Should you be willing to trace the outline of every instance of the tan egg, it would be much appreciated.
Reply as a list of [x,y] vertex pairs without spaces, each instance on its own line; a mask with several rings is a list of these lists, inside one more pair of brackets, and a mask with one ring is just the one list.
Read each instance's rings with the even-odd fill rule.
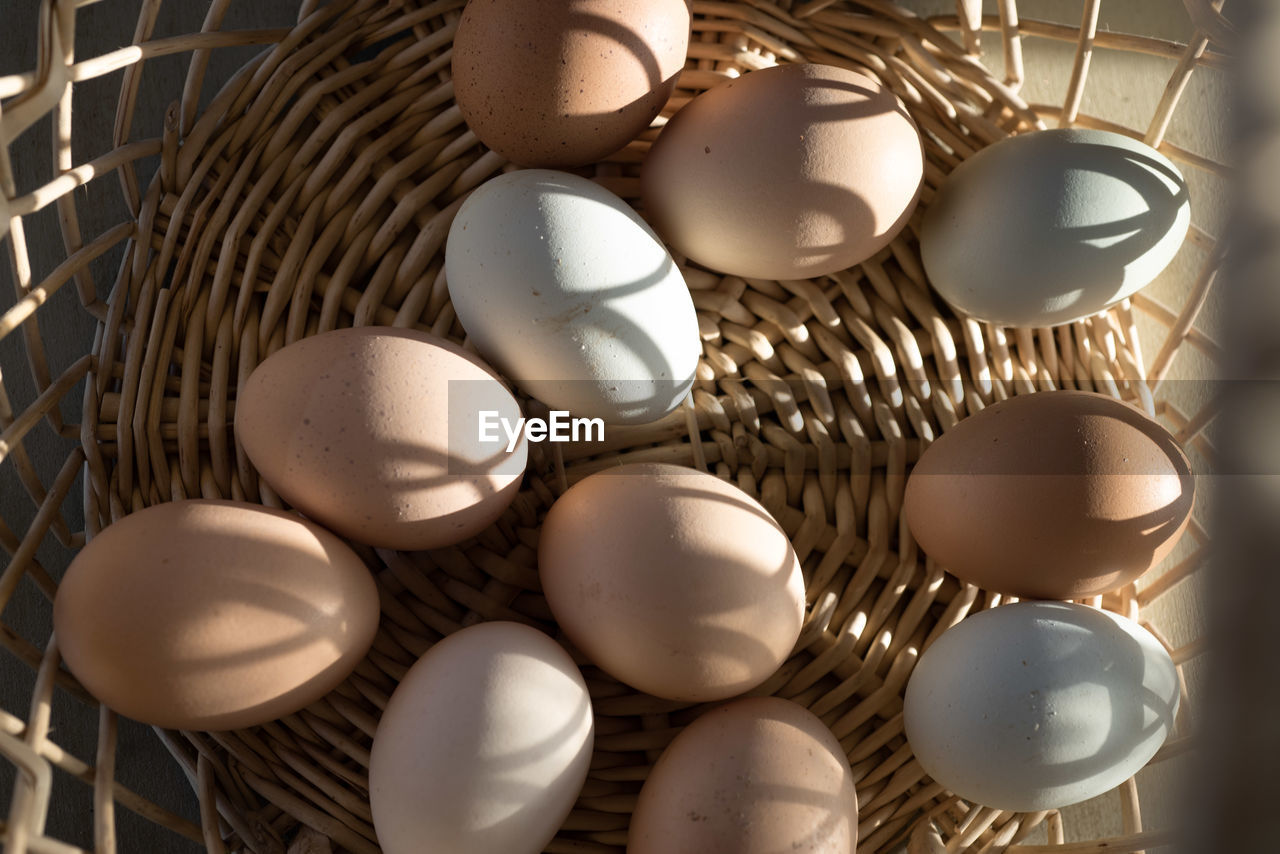
[[877,253],[904,227],[918,199],[923,176],[923,148],[916,126],[898,98],[876,81],[846,69],[823,65],[781,65],[751,72],[710,89],[690,102],[668,123],[644,161],[641,178],[644,213],[659,234],[675,250],[712,269],[728,274],[769,279],[813,278],[853,266]]
[[478,431],[485,412],[514,424],[520,416],[518,402],[475,355],[444,339],[416,330],[382,327],[366,327],[334,331],[303,339],[274,353],[255,369],[236,398],[235,435],[263,479],[289,504],[343,536],[373,546],[407,550],[436,548],[456,543],[490,526],[511,502],[519,488],[527,460],[527,445],[522,437],[509,453],[498,430],[485,442]]
[[55,598],[53,618],[59,649],[69,669],[91,694],[121,714],[147,724],[173,729],[222,730],[256,726],[292,713],[322,697],[347,677],[370,648],[379,621],[379,599],[374,579],[358,556],[340,539],[319,526],[282,511],[230,501],[190,500],[157,505],[122,518],[96,535],[72,561]]
[[931,444],[915,466],[905,487],[904,512],[911,531],[923,550],[955,575],[982,588],[1028,598],[1067,599],[1089,597],[1123,586],[1166,557],[1189,522],[1196,484],[1185,455],[1167,430],[1130,405],[1100,394],[1078,391],[1049,391],[1009,398],[966,418]]
[[686,58],[692,18],[685,0],[470,0],[464,9],[453,43],[452,74],[458,107],[468,125],[485,145],[522,166],[564,168],[597,161],[625,146],[656,117],[670,95]]
[[858,810],[852,774],[846,757],[835,737],[815,715],[794,702],[774,697],[740,699],[704,713],[677,736],[660,757],[642,787],[629,827],[627,854],[673,854],[809,852],[813,854],[854,854],[857,836]]
[[727,482],[698,470],[663,464],[628,464],[587,477],[558,498],[544,521],[539,544],[539,571],[547,602],[566,636],[593,662],[618,679],[642,691],[674,700],[705,701],[725,699],[758,686],[777,669],[794,647],[803,621],[805,602],[800,564],[784,532],[759,503]]

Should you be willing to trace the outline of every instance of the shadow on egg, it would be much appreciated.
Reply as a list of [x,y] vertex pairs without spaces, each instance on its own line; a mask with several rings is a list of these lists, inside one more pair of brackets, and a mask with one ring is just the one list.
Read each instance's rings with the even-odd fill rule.
[[1079,599],[1113,590],[1139,577],[1171,552],[1190,519],[1195,499],[1196,478],[1175,438],[1159,424],[1128,405],[1101,395],[1070,390],[1019,396],[984,409],[938,438],[925,452],[909,478],[904,497],[904,511],[913,535],[923,549],[957,576],[980,587],[1029,599]]
[[[1173,730],[1179,697],[1177,669],[1157,641],[1141,628],[1093,608],[1064,602],[1022,602],[978,613],[943,634],[925,652],[912,675],[905,695],[904,726],[913,751],[929,776],[964,799],[1002,810],[1025,812],[1064,807],[1107,793],[1146,765]],[[1133,631],[1150,639],[1141,644]]]
[[[326,470],[294,476],[287,489],[282,486],[275,491],[293,506],[298,504],[294,497],[301,495],[318,510],[306,515],[347,538],[377,546],[406,550],[443,547],[467,538],[499,517],[521,487],[525,460],[523,439],[514,453],[505,452],[505,436],[487,456],[459,457],[452,446],[438,447],[427,442],[401,441],[373,435],[362,436],[359,457],[335,454],[333,465],[360,466],[368,460],[381,460],[391,475],[378,484],[377,493],[355,495],[343,490],[343,485],[330,479]],[[511,480],[499,487],[492,480],[495,475],[509,475]],[[455,510],[440,512],[437,503],[455,506]],[[396,527],[388,529],[388,519],[394,519]],[[331,509],[341,508],[341,517]]]
[[[637,691],[676,703],[675,708],[706,702],[715,702],[750,691],[774,673],[794,650],[788,648],[781,657],[751,631],[700,622],[696,629],[697,654],[694,660],[670,649],[670,659],[657,675],[651,674],[643,679],[632,677],[625,681],[596,664],[592,665],[602,679],[626,684]],[[694,604],[705,609],[700,615],[704,620],[759,602],[785,595],[790,564],[784,562],[768,575],[734,587],[723,587],[680,597],[682,603]],[[619,646],[628,642],[636,643],[645,638],[643,627],[621,620],[611,627],[617,634],[614,641]],[[664,688],[662,684],[669,680],[687,682],[710,675],[718,675],[717,684],[730,686],[693,690]],[[654,573],[653,582],[658,588],[672,583],[663,573]],[[733,557],[702,554],[699,558],[707,560],[733,561]],[[565,645],[591,661],[571,639]]]
[[[579,9],[572,9],[563,14],[564,32],[589,33],[609,40],[628,55],[636,60],[643,69],[650,92],[615,110],[611,113],[622,113],[635,108],[639,104],[645,104],[655,113],[664,105],[679,76],[680,71],[663,76],[660,61],[643,35],[617,21]],[[572,130],[582,134],[598,132],[599,127],[591,124],[595,120],[610,113],[601,113],[592,115],[568,115],[569,119],[573,120]]]
[[820,720],[789,701],[772,698],[744,698],[705,710],[674,738],[645,780],[628,831],[628,854],[665,854],[672,851],[729,852],[819,851],[852,854],[857,828],[856,798],[846,755]]
[[[455,692],[454,702],[461,708],[474,708],[479,716],[474,727],[457,727],[449,734],[451,755],[477,766],[477,771],[455,781],[454,786],[472,784],[474,790],[461,792],[466,802],[485,805],[475,813],[494,817],[488,824],[477,824],[469,828],[468,839],[479,850],[499,850],[490,847],[496,840],[509,840],[512,829],[528,828],[536,812],[547,809],[538,796],[548,789],[567,787],[594,749],[592,739],[582,739],[583,729],[592,727],[592,712],[589,696],[584,694],[568,720],[551,732],[538,732],[534,741],[496,754],[486,742],[493,740],[492,723],[482,718],[489,705],[488,695],[491,688],[484,679],[457,680],[450,688]],[[575,740],[581,740],[580,748],[570,761],[561,761],[562,769],[555,778],[548,779],[535,769],[541,764],[553,759]],[[542,665],[549,674],[558,674],[553,664],[535,655],[521,653],[519,657],[532,659],[523,666],[533,671]],[[536,732],[537,727],[527,725],[507,730],[512,734],[528,735]],[[567,678],[559,693],[571,691]],[[536,702],[530,700],[528,709],[539,709]]]
[[1043,327],[1071,322],[1102,310],[1151,282],[1176,257],[1190,218],[1190,198],[1186,180],[1165,162],[1135,149],[1078,139],[1065,142],[1059,131],[1043,131],[1005,140],[976,154],[944,182],[922,225],[921,248],[925,268],[941,295],[972,316],[998,325]]
[[[638,323],[613,307],[618,300],[658,287],[675,272],[675,264],[666,253],[658,267],[648,271],[637,271],[631,280],[608,285],[599,282],[590,295],[564,312],[544,319],[530,318],[530,322],[543,327],[542,331],[577,344],[580,351],[622,353],[635,367],[636,376],[652,376],[652,380],[626,376],[587,376],[591,365],[569,360],[572,352],[561,355],[565,362],[558,376],[544,376],[514,380],[521,390],[553,409],[566,409],[572,417],[603,418],[607,426],[652,423],[676,408],[692,386],[697,359],[687,366],[673,365],[654,338],[654,330]],[[509,378],[523,372],[495,356],[490,361]],[[554,361],[556,354],[546,350],[538,355],[545,362]],[[600,400],[617,409],[618,415],[600,407]],[[566,195],[579,198],[572,188],[562,187]],[[554,182],[548,181],[545,186],[556,188]]]
[[[89,568],[75,565],[55,617],[65,661],[89,691],[122,714],[159,727],[218,731],[253,726],[293,713],[320,698],[347,677],[369,648],[378,624],[377,590],[364,564],[341,540],[288,514],[224,502],[183,501],[147,508],[104,530],[84,553]],[[83,615],[92,606],[112,612],[94,624]],[[158,518],[166,527],[147,531],[145,524]]]
[[[1127,495],[1151,492],[1156,475],[1130,474],[1090,475],[1072,474],[971,475],[968,479],[975,482],[988,481],[991,485],[973,487],[989,495],[1004,495],[984,510],[1004,531],[1003,538],[981,542],[971,536],[966,565],[980,563],[982,554],[988,555],[988,564],[1009,563],[1011,554],[1020,556],[1028,580],[1041,572],[1052,574],[1067,562],[1075,565],[1075,588],[1057,596],[1037,592],[1035,587],[1014,589],[1007,580],[991,584],[1016,593],[1023,598],[1082,598],[1118,588],[1148,570],[1172,550],[1189,521],[1194,500],[1194,476],[1188,471],[1178,472],[1176,494],[1166,495],[1162,504],[1145,513],[1123,518],[1106,518],[1088,512],[1089,491],[1099,489]],[[939,517],[936,524],[949,524]],[[1057,526],[1050,531],[1045,524]],[[926,480],[937,475],[923,475]]]
[[368,764],[370,803],[380,845],[390,854],[419,854],[426,839],[433,850],[501,854],[513,851],[539,851],[550,841],[579,794],[590,763],[594,730],[591,702],[579,672],[566,652],[545,634],[526,625],[498,621],[469,625],[430,646],[400,680],[378,723]]
[[525,167],[575,168],[619,151],[658,114],[673,90],[687,51],[689,20],[686,3],[633,0],[622,3],[586,2],[470,4],[455,38],[453,73],[463,117],[485,145]]
[[[1129,635],[1115,631],[1111,619],[1094,609],[1057,606],[1055,620],[1076,629],[1084,636],[1104,635],[1110,639],[1102,656],[1098,643],[1065,648],[1061,645],[1039,649],[1020,647],[1019,651],[1053,672],[1072,672],[1090,674],[1038,696],[1028,698],[1030,707],[1041,713],[1046,727],[1052,724],[1056,696],[1088,690],[1095,707],[1106,706],[1109,722],[1100,741],[1090,744],[1085,739],[1085,729],[1069,740],[1059,756],[1040,756],[1042,765],[1036,776],[1044,787],[1069,785],[1092,779],[1114,768],[1118,760],[1131,754],[1139,743],[1173,730],[1178,693],[1174,689],[1172,705],[1151,687],[1152,676],[1142,646]],[[1021,734],[1025,742],[1034,741],[1034,733]],[[1057,603],[1042,603],[1050,608]]]
[[[772,516],[744,495],[721,494],[707,487],[730,488],[706,473],[689,468],[687,487],[679,466],[644,467],[638,472],[603,471],[571,489],[551,511],[539,542],[539,570],[550,607],[568,638],[600,669],[637,690],[662,698],[689,703],[723,700],[759,686],[790,654],[804,621],[802,577],[794,550]],[[574,493],[585,485],[592,491]]]
[[[819,788],[751,780],[745,792],[749,797],[748,803],[766,809],[773,805],[797,805],[812,808],[822,817],[815,819],[810,813],[801,827],[794,828],[804,834],[789,840],[793,850],[805,851],[805,845],[829,841],[834,831],[842,825],[846,826],[851,836],[856,830],[856,825],[851,827],[851,806],[841,791],[824,790]],[[795,734],[789,737],[798,742],[804,737],[812,737],[812,733],[783,716],[766,712],[761,717]],[[770,760],[770,750],[754,750],[758,764],[767,765]],[[833,756],[834,761],[848,760],[845,756]]]
[[[777,71],[771,67],[719,84],[684,109],[672,118],[647,157],[642,177],[645,215],[673,247],[717,272],[754,278],[797,279],[821,276],[853,266],[878,252],[906,223],[915,206],[901,190],[919,187],[920,147],[881,146],[861,127],[870,121],[896,114],[912,129],[914,121],[892,92],[827,78],[797,80],[762,128],[760,115],[737,115],[718,97],[744,83],[759,96],[767,90],[755,76]],[[830,103],[831,99],[852,96],[860,101]],[[820,174],[837,180],[814,180]]]
[[[1068,310],[1078,306],[1109,305],[1120,297],[1126,280],[1132,276],[1128,268],[1164,241],[1170,245],[1166,265],[1180,245],[1181,233],[1172,241],[1168,237],[1178,219],[1185,216],[1190,194],[1183,178],[1157,159],[1132,151],[1119,152],[1114,147],[1089,143],[1077,143],[1067,149],[1069,156],[1059,159],[1060,170],[1029,169],[1019,173],[1027,198],[1039,200],[1046,206],[1039,212],[1028,211],[1012,221],[1011,237],[1037,247],[1052,245],[1057,249],[1054,260],[1059,272],[1081,271],[1071,282],[1079,286],[1077,292],[1061,294],[1055,310]],[[1073,199],[1071,183],[1077,179],[1073,173],[1094,173],[1113,180],[1138,193],[1146,207],[1141,213],[1087,225],[1060,224],[1080,213],[1059,201]],[[1054,224],[1047,234],[1035,234],[1031,226],[1042,221]]]

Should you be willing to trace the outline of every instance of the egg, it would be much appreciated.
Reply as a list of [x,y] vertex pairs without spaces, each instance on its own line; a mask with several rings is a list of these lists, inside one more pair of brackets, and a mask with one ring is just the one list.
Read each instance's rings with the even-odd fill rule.
[[858,812],[851,768],[836,738],[817,717],[797,703],[774,697],[740,699],[706,712],[677,735],[658,760],[643,784],[629,827],[627,854],[701,854],[705,852],[732,852],[736,854],[775,854],[779,852],[821,852],[825,854],[854,854]]
[[905,694],[903,718],[908,743],[925,772],[961,798],[1001,810],[1028,812],[1060,808],[1103,794],[1135,774],[1153,757],[1172,729],[1179,699],[1179,678],[1169,654],[1147,630],[1118,615],[1074,603],[1023,602],[977,613],[943,633],[923,654],[910,677]]
[[236,398],[235,436],[259,474],[288,503],[343,536],[373,546],[406,550],[426,549],[452,545],[483,530],[500,516],[518,491],[527,460],[527,444],[522,436],[508,453],[505,440],[482,441],[481,419],[517,421],[520,405],[486,365],[456,344],[422,331],[384,327],[363,327],[332,331],[300,340],[275,352],[254,370]]
[[457,104],[466,122],[484,144],[520,165],[563,168],[591,163],[619,150],[652,122],[670,96],[686,58],[692,20],[685,0],[468,0],[453,40],[452,75]]
[[1072,128],[1039,131],[1007,138],[968,157],[945,180],[921,221],[920,248],[925,271],[936,292],[959,311],[976,319],[1000,325],[1044,327],[1076,321],[1110,307],[1146,286],[1171,262],[1181,246],[1190,224],[1190,201],[1184,177],[1170,160],[1138,140],[1106,131]]
[[369,760],[369,794],[375,832],[384,854],[421,854],[428,839],[432,851],[478,854],[537,854],[549,843],[569,813],[585,781],[593,746],[594,720],[585,682],[567,653],[548,636],[523,624],[487,621],[462,629],[436,643],[409,669],[391,697],[377,727]]
[[447,238],[445,267],[449,293],[459,321],[481,354],[529,394],[555,409],[616,424],[650,423],[675,409],[690,390],[701,349],[696,313],[682,274],[652,230],[620,198],[585,178],[548,170],[522,170],[495,177],[475,190],[460,208]]
[[627,464],[586,477],[555,501],[544,522],[538,545],[539,574],[548,605],[564,633],[592,662],[626,684],[655,696],[686,701],[718,701],[752,689],[768,678],[789,655],[798,638],[805,610],[804,585],[797,557],[783,530],[760,504],[736,487],[704,472],[670,464]]
[[184,500],[152,506],[123,517],[100,532],[74,557],[58,589],[52,614],[59,650],[69,670],[93,696],[122,715],[158,727],[187,730],[229,730],[259,725],[296,712],[331,691],[350,674],[371,646],[379,620],[379,596],[372,576],[358,556],[333,533],[286,512],[224,500]]
[[923,148],[916,126],[899,99],[877,81],[843,68],[812,64],[789,64],[753,71],[715,86],[688,103],[666,126],[644,160],[641,177],[644,212],[657,231],[677,251],[713,270],[746,277],[788,279],[819,277],[858,264],[882,249],[903,228],[915,206],[923,178]]
[[1189,522],[1196,484],[1185,455],[1167,430],[1130,405],[1097,393],[1063,390],[1021,395],[992,405],[963,420],[931,444],[914,467],[906,484],[904,511],[909,529],[923,550],[959,578],[983,588],[1026,598],[1070,599],[1091,596],[1122,587],[1162,560],[1172,549]]

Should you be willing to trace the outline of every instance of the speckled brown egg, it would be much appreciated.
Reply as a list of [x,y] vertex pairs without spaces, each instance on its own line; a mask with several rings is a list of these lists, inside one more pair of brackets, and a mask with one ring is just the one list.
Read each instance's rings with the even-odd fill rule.
[[61,654],[71,672],[100,701],[125,716],[159,727],[196,730],[238,729],[262,724],[297,711],[328,693],[352,672],[372,644],[380,616],[377,586],[362,560],[334,534],[291,513],[233,501],[187,500],[157,505],[131,514],[108,526],[81,550],[68,569],[55,598],[53,620]]
[[452,70],[456,101],[467,124],[485,145],[522,166],[560,168],[583,165],[603,158],[626,145],[655,118],[670,95],[686,57],[692,20],[685,0],[469,0],[454,37]]
[[344,537],[373,546],[409,550],[435,548],[457,543],[491,525],[515,497],[525,468],[528,447],[522,436],[509,453],[500,429],[491,431],[492,441],[482,441],[479,427],[484,411],[513,425],[520,416],[518,402],[484,363],[457,345],[426,332],[385,327],[366,327],[332,331],[298,341],[271,354],[250,376],[236,399],[235,436],[262,478],[288,503]]
[[922,549],[959,578],[983,588],[1026,598],[1073,599],[1104,593],[1130,582],[1168,555],[1189,521],[1196,486],[1186,456],[1168,431],[1134,407],[1104,395],[1065,389],[1015,397],[992,405],[961,421],[930,445],[912,471],[906,487],[904,510],[910,530]]
[[904,227],[917,201],[923,177],[923,149],[916,126],[899,99],[878,82],[847,69],[817,64],[790,64],[754,71],[720,84],[695,98],[668,123],[644,160],[641,179],[644,214],[669,246],[697,262],[722,273],[770,279],[811,278],[845,269],[876,254]]
[[539,572],[547,602],[565,635],[594,663],[624,683],[656,696],[687,701],[719,701],[751,689],[768,679],[792,651],[800,632],[805,608],[804,585],[799,561],[784,531],[760,504],[737,487],[703,471],[679,466],[647,463],[618,466],[589,476],[566,491],[551,508],[541,530],[538,553]]
[[739,699],[704,713],[677,736],[660,757],[642,787],[629,827],[627,854],[706,854],[713,851],[737,854],[854,854],[859,810],[850,767],[837,739],[815,715],[796,703],[776,697]]

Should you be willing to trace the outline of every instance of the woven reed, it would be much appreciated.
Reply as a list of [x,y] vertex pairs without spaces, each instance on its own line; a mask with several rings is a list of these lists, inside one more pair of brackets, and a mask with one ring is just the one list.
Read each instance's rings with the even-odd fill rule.
[[[0,608],[25,577],[51,601],[57,583],[35,554],[42,547],[74,549],[113,520],[148,505],[192,495],[277,503],[233,441],[234,389],[269,351],[316,331],[355,324],[411,325],[462,340],[444,283],[442,243],[462,198],[506,164],[475,141],[452,101],[449,46],[463,0],[303,0],[294,29],[220,33],[230,0],[213,0],[202,33],[153,39],[161,0],[143,1],[134,46],[82,61],[73,52],[78,0],[42,0],[38,69],[0,80],[0,231],[6,230],[18,296],[0,319],[0,337],[22,334],[27,365],[5,365],[5,378],[28,369],[37,393],[15,404],[0,383],[0,455],[32,499],[33,521],[0,525],[0,543],[11,558],[0,579]],[[1169,841],[1171,829],[1144,829],[1134,780],[1106,797],[1123,818],[1121,836],[1069,845],[1060,813],[1008,814],[961,803],[925,776],[902,738],[901,694],[921,648],[970,612],[1000,604],[1000,597],[958,583],[918,551],[900,517],[904,479],[924,444],[967,414],[1011,394],[1052,387],[1090,388],[1125,397],[1158,416],[1203,460],[1213,456],[1204,432],[1215,410],[1182,413],[1164,397],[1162,382],[1179,351],[1216,357],[1219,346],[1196,326],[1223,253],[1212,235],[1194,225],[1188,237],[1205,263],[1180,306],[1139,296],[1096,318],[1052,330],[1005,330],[957,318],[929,293],[913,233],[918,220],[886,250],[859,267],[818,281],[746,281],[686,267],[706,347],[690,408],[652,426],[610,430],[610,447],[566,447],[559,457],[536,456],[522,494],[497,526],[462,546],[418,555],[361,549],[386,597],[380,633],[368,658],[333,695],[277,723],[231,733],[158,733],[200,795],[202,828],[116,784],[116,718],[104,708],[92,765],[62,750],[51,737],[49,711],[55,686],[90,700],[60,666],[54,638],[40,647],[3,626],[0,644],[39,672],[30,710],[0,710],[0,754],[17,770],[13,802],[0,834],[8,852],[80,851],[43,835],[55,767],[94,787],[96,851],[114,852],[116,804],[217,851],[347,850],[378,851],[366,796],[368,750],[380,711],[404,670],[439,637],[480,619],[519,619],[555,632],[538,588],[534,549],[538,521],[564,486],[617,459],[670,461],[709,469],[759,498],[789,533],[804,565],[811,609],[795,654],[759,691],[791,697],[821,715],[845,746],[858,783],[860,851],[883,851],[910,837],[919,851],[1132,851]],[[925,206],[948,170],[979,147],[1046,122],[1106,127],[1144,138],[1190,171],[1223,178],[1226,167],[1163,139],[1193,71],[1220,72],[1234,34],[1213,3],[1185,0],[1196,32],[1188,45],[1097,30],[1097,0],[1085,0],[1080,28],[1019,19],[1015,0],[1001,0],[997,19],[962,0],[958,15],[925,21],[886,2],[696,1],[690,61],[666,114],[727,75],[790,60],[848,65],[877,76],[902,97],[927,139]],[[549,852],[620,852],[638,787],[661,749],[699,709],[639,695],[587,666],[597,717],[596,756],[581,799]],[[1172,61],[1168,87],[1147,127],[1125,128],[1079,112],[1094,49],[1150,53]],[[36,318],[55,291],[72,282],[99,331],[69,368],[51,371]],[[1062,105],[1027,105],[1020,96],[1023,35],[1076,42],[1075,72]],[[105,75],[120,82],[114,148],[77,164],[71,154],[76,85]],[[150,58],[183,53],[190,68],[158,138],[130,138],[140,75]],[[1194,521],[1180,563],[1100,603],[1135,617],[1200,568],[1205,531]],[[24,166],[10,161],[10,143],[36,121],[53,123],[55,180],[19,195]],[[56,204],[67,253],[49,277],[34,281],[23,219]],[[82,186],[100,180],[119,185],[131,216],[97,235],[81,234]],[[593,173],[602,184],[633,201],[651,130]],[[248,44],[264,50],[197,110],[211,52]],[[51,481],[41,481],[27,447],[45,434],[78,440]],[[998,80],[971,55],[985,29],[1001,40],[1007,73]],[[1145,365],[1135,332],[1142,313],[1165,330],[1155,361]],[[83,473],[85,531],[72,530],[60,508]],[[1191,742],[1185,715],[1156,762],[1184,751]],[[60,403],[83,398],[81,423],[64,423]],[[139,183],[138,162],[159,156],[154,181]],[[1199,641],[1171,650],[1180,666],[1200,652]],[[123,246],[118,271],[94,261]]]

